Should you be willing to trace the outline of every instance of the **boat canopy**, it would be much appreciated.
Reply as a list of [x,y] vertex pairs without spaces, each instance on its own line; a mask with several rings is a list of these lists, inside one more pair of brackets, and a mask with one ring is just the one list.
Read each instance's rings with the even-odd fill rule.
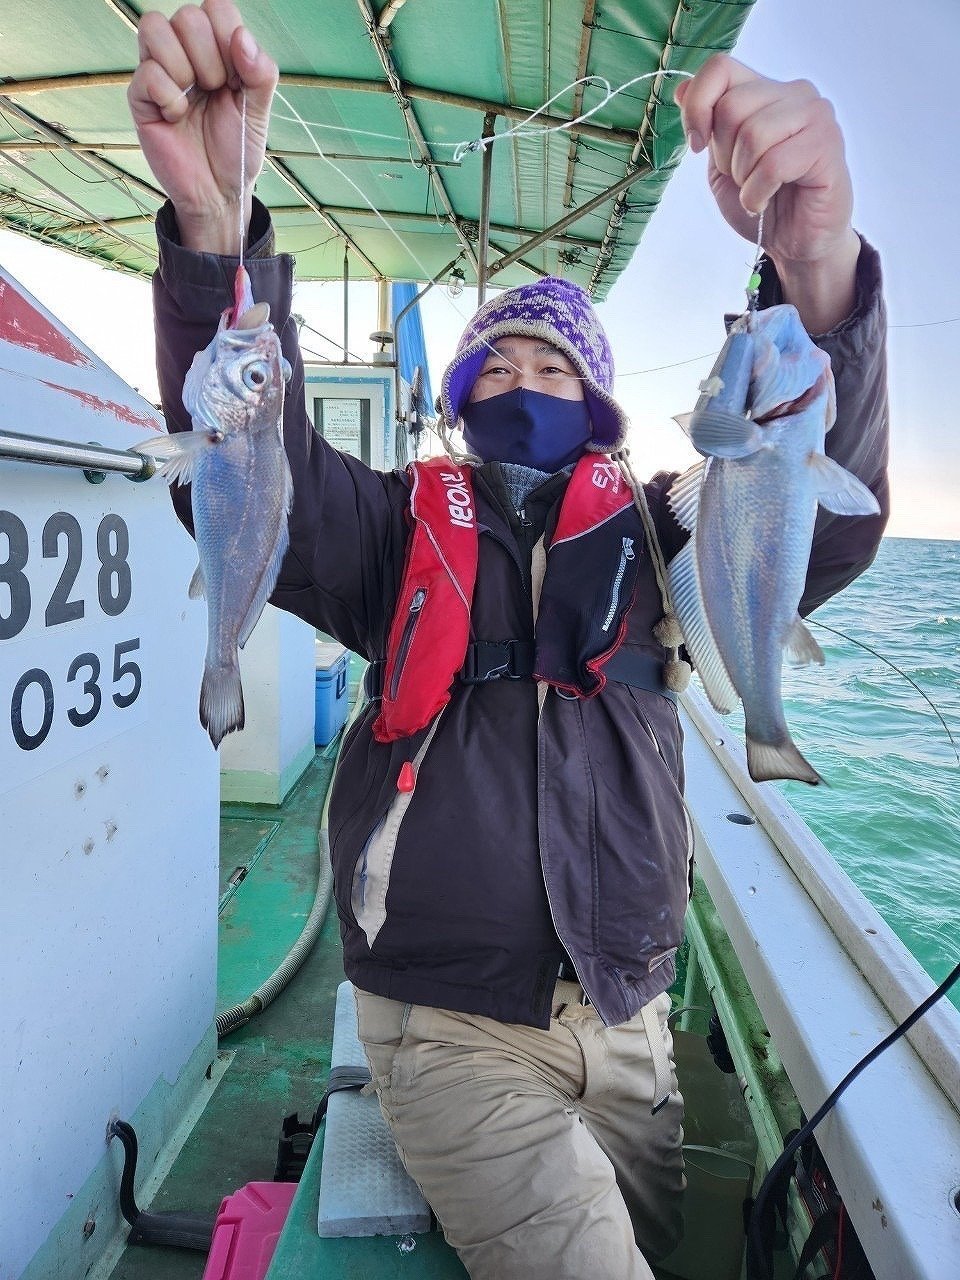
[[[268,159],[256,191],[273,213],[279,249],[296,254],[299,279],[332,279],[349,278],[423,281],[461,273],[468,284],[512,285],[546,273],[574,279],[601,300],[627,263],[685,147],[669,71],[694,72],[714,50],[731,50],[754,0],[480,0],[467,4],[443,0],[240,0],[253,34],[279,61],[281,94],[270,125]],[[125,0],[0,0],[4,83],[0,84],[0,225],[128,272],[147,274],[157,265],[152,221],[163,198],[139,150],[126,105],[125,91],[137,58],[136,30],[143,7]],[[606,101],[607,93],[648,72],[653,74]],[[152,6],[172,15],[179,0],[159,0]],[[485,148],[480,138],[520,130]],[[579,125],[555,128],[592,111]]]

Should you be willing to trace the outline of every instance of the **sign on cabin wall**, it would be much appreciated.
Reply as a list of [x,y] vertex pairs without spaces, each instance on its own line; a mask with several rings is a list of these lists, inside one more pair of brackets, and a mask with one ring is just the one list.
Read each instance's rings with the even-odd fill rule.
[[306,412],[316,431],[337,450],[355,457],[377,470],[389,469],[396,465],[396,436],[394,372],[392,367],[359,364],[327,365],[307,361],[304,366]]
[[317,400],[319,407],[319,427],[324,437],[334,448],[351,454],[369,463],[369,431],[370,409],[369,400],[324,397]]

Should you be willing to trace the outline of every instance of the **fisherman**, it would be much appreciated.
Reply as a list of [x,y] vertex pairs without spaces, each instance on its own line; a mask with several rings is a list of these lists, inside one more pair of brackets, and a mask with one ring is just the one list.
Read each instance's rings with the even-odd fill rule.
[[[357,991],[359,1028],[381,1103],[402,1157],[474,1280],[633,1280],[670,1252],[682,1230],[681,1106],[666,1015],[691,879],[692,841],[683,803],[682,732],[662,671],[668,658],[656,556],[669,560],[684,539],[663,500],[672,478],[661,472],[641,488],[648,529],[611,454],[624,446],[627,420],[612,395],[613,365],[607,340],[585,293],[568,282],[546,279],[499,294],[476,313],[442,382],[445,426],[461,425],[475,464],[451,462],[381,475],[325,444],[305,415],[302,364],[291,314],[292,258],[274,254],[270,217],[251,193],[263,160],[277,67],[252,39],[231,0],[207,0],[173,15],[144,14],[129,100],[145,157],[170,199],[156,219],[161,253],[155,288],[160,386],[170,431],[190,429],[180,394],[192,356],[206,345],[229,298],[236,264],[240,172],[253,297],[266,302],[292,368],[283,431],[295,486],[289,545],[273,600],[371,660],[371,701],[343,744],[328,824],[346,971]],[[727,222],[753,242],[759,209],[766,217],[760,306],[790,300],[833,364],[839,412],[826,449],[878,495],[880,516],[819,518],[802,607],[806,613],[862,573],[875,555],[887,511],[884,316],[877,255],[851,228],[852,190],[834,112],[809,83],[769,81],[726,56],[715,56],[675,91],[691,149],[710,151],[710,187]],[[246,90],[247,156],[240,165],[240,85]],[[189,527],[189,504],[178,494],[178,510]]]

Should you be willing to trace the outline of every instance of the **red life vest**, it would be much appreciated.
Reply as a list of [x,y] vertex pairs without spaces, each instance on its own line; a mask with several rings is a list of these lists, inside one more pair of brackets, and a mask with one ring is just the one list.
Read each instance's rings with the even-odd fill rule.
[[[451,687],[462,668],[470,639],[470,617],[477,567],[479,544],[470,466],[453,464],[446,458],[414,462],[407,467],[412,479],[410,506],[413,525],[401,587],[388,638],[380,712],[372,728],[377,742],[388,742],[412,735],[426,726],[449,700]],[[602,666],[621,644],[636,586],[637,562],[645,541],[630,489],[616,464],[603,454],[589,453],[578,461],[564,494],[556,527],[552,535],[536,631],[535,677],[580,696],[592,696],[605,686]],[[620,554],[608,581],[600,575],[599,596],[583,601],[598,581],[596,535],[601,535],[610,555]],[[574,602],[572,617],[562,616]]]

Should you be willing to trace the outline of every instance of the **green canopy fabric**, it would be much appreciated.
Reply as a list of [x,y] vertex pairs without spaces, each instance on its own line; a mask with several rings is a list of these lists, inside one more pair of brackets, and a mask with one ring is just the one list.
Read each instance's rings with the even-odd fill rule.
[[[732,48],[754,0],[407,0],[252,0],[239,6],[255,36],[280,64],[280,92],[309,129],[278,99],[270,129],[268,160],[256,190],[273,212],[280,249],[296,254],[299,279],[337,279],[343,275],[345,252],[350,279],[427,280],[457,267],[471,283],[480,269],[484,150],[457,148],[490,132],[524,131],[491,145],[488,277],[492,287],[518,283],[548,272],[576,280],[601,300],[629,260],[685,147],[670,77],[657,73],[604,102],[608,91],[648,72],[695,71],[712,52]],[[128,272],[151,273],[156,263],[152,221],[162,198],[137,146],[124,95],[137,58],[136,29],[141,9],[125,0],[0,0],[0,224]],[[602,103],[580,127],[555,128]],[[524,126],[523,119],[552,98],[551,106]],[[176,0],[154,6],[172,15]]]

